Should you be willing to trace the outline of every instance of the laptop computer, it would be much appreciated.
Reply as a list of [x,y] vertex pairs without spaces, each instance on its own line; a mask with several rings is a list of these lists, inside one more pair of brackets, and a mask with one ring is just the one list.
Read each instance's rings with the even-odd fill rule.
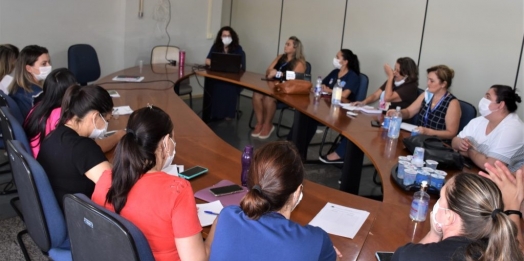
[[210,70],[212,71],[232,73],[239,73],[241,68],[241,62],[242,58],[240,54],[236,54],[220,53],[213,52],[212,54],[211,52],[211,63]]

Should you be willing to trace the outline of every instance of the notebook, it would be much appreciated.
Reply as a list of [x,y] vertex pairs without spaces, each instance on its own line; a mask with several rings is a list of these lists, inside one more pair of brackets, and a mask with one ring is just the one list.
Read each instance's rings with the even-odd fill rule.
[[241,62],[242,58],[240,54],[217,53],[213,52],[215,53],[211,53],[211,63],[210,70],[212,71],[232,73],[239,73],[241,68]]

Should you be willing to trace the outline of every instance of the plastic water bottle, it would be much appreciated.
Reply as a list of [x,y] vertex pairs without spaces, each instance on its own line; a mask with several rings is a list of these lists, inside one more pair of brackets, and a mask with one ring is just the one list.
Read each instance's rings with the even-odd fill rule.
[[399,106],[398,107],[397,105],[396,110],[391,118],[389,125],[388,133],[388,137],[394,139],[395,139],[399,137],[400,130],[400,126],[402,122],[402,116],[400,110],[401,110]]
[[178,66],[179,72],[179,76],[180,78],[184,76],[185,57],[185,51],[181,50],[180,49],[179,56],[179,68]]
[[340,79],[338,79],[336,84],[334,86],[332,93],[332,105],[340,105],[341,101],[342,92],[342,88],[340,84]]
[[321,95],[321,93],[322,79],[320,75],[317,79],[317,80],[314,90],[314,96],[317,100]]
[[251,163],[252,156],[253,152],[253,146],[249,145],[245,146],[245,147],[241,157],[242,170],[241,175],[241,182],[242,186],[247,186],[248,173]]
[[426,191],[427,191],[428,185],[427,181],[423,181],[421,185],[421,190],[415,193],[413,199],[411,206],[410,214],[410,218],[414,221],[419,221],[421,222],[426,220],[426,218],[430,196],[429,195]]

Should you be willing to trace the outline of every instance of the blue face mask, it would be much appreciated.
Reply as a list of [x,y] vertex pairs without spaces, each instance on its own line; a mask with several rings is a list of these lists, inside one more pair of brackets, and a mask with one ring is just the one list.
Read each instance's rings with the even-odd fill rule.
[[434,94],[428,91],[428,89],[426,89],[424,93],[425,97],[425,101],[427,105],[431,100]]

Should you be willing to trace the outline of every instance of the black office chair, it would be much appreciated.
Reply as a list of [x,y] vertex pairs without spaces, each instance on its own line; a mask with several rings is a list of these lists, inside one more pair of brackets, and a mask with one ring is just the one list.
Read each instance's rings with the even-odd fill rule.
[[476,107],[471,104],[465,101],[461,100],[459,100],[461,111],[461,115],[458,132],[462,131],[465,126],[474,118],[477,117],[477,112]]
[[[282,129],[291,129],[291,126],[287,126],[282,124],[283,115],[286,110],[293,111],[294,111],[294,108],[290,107],[286,104],[279,101],[277,101],[277,105],[276,110],[280,110],[279,117],[277,123],[274,123],[274,125],[277,125],[276,132],[277,137],[281,138],[286,136],[288,134],[281,134],[280,131]],[[306,61],[306,63],[305,78],[310,80],[311,82],[311,73],[312,67],[310,63]],[[249,128],[254,129],[253,123],[252,121],[254,117],[254,110],[252,110],[252,111],[249,122]]]
[[68,68],[73,74],[76,78],[78,82],[81,86],[85,86],[90,82],[96,81],[101,75],[99,62],[97,54],[95,49],[91,45],[85,44],[76,44],[69,47],[68,52]]
[[155,261],[150,247],[143,233],[133,224],[121,216],[98,205],[82,194],[69,195],[64,196],[64,208],[71,244],[72,256],[75,261],[106,260],[139,261]]

